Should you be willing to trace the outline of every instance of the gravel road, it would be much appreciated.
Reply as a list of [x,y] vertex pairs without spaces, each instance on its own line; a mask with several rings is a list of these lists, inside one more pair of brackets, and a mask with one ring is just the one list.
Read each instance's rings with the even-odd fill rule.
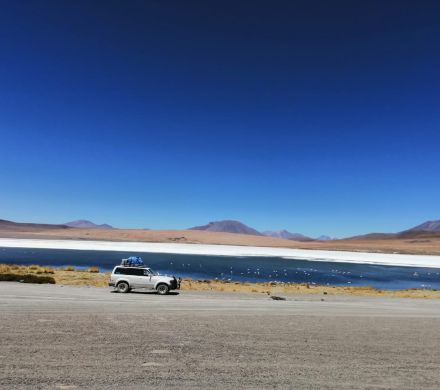
[[120,387],[127,389],[166,388],[230,389],[235,388],[356,389],[440,389],[440,301],[407,299],[317,296],[288,296],[286,301],[274,301],[262,294],[214,293],[184,291],[177,295],[161,296],[149,293],[116,294],[105,288],[74,287],[51,285],[30,285],[2,282],[0,286],[0,389],[104,389]]

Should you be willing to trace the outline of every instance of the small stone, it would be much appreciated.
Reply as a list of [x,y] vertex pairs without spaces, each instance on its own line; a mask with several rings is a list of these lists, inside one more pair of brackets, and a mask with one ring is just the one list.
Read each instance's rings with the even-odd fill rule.
[[271,298],[274,300],[286,300],[286,299],[285,297],[273,296],[272,294]]

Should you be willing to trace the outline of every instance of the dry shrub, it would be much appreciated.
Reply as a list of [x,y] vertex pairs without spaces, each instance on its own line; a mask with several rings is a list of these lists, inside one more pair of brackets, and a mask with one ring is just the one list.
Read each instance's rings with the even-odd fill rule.
[[75,271],[75,268],[72,266],[67,266],[63,269],[66,271]]
[[0,267],[0,273],[6,273],[10,272],[11,268],[11,267],[5,264],[1,264]]
[[93,273],[99,273],[100,271],[99,267],[93,266],[94,267],[90,267],[88,270],[88,272]]

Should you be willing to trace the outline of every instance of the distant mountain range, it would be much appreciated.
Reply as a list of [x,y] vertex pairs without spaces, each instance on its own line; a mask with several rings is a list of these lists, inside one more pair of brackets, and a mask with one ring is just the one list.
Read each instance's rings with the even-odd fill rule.
[[112,225],[106,224],[101,224],[99,225],[92,222],[88,220],[77,220],[69,222],[63,224],[69,227],[75,228],[94,229],[114,229]]
[[[270,231],[259,232],[259,231],[255,229],[250,227],[239,221],[231,220],[223,220],[221,221],[214,221],[202,226],[198,226],[190,228],[189,230],[200,230],[217,232],[221,232],[243,234],[251,235],[272,237],[291,240],[298,241],[310,241],[314,239],[304,235],[300,233],[292,233],[286,230]],[[327,236],[322,236],[317,240],[331,240],[331,238]]]
[[292,233],[286,230],[279,230],[277,231],[265,231],[261,233],[266,236],[279,238],[292,240],[301,241],[308,241],[313,239],[311,238],[299,233]]
[[316,239],[316,240],[321,241],[330,241],[336,239],[326,235],[322,235],[317,238]]
[[113,229],[113,227],[107,224],[98,225],[90,221],[86,220],[81,220],[73,221],[63,224],[51,224],[29,223],[24,223],[16,222],[5,220],[0,219],[0,229],[6,231],[6,230],[17,231],[40,230],[68,229],[71,228],[97,229]]
[[[226,220],[222,221],[215,221],[211,222],[206,225],[190,228],[190,230],[200,230],[220,232],[235,233],[253,235],[273,237],[297,241],[309,241],[313,240],[322,241],[328,241],[335,239],[326,235],[319,236],[318,238],[312,238],[299,233],[292,233],[286,230],[270,231],[266,231],[260,232],[257,230],[248,226],[241,222],[232,220]],[[396,233],[372,233],[364,235],[352,237],[348,239],[378,239],[415,237],[423,235],[440,233],[440,220],[429,221],[404,231]]]
[[[221,221],[214,221],[202,226],[191,227],[189,230],[196,230],[216,232],[221,232],[261,236],[265,236],[297,241],[310,241],[314,240],[321,241],[335,240],[333,238],[324,235],[314,239],[299,233],[292,233],[286,230],[270,231],[259,232],[259,231],[246,225],[240,221],[230,220],[223,220]],[[79,220],[68,222],[64,224],[52,224],[22,223],[5,220],[0,219],[0,230],[7,232],[14,232],[12,231],[22,232],[42,230],[67,229],[73,228],[78,229],[114,229],[110,224],[96,224],[88,220]],[[403,239],[436,236],[440,236],[440,220],[432,220],[403,231],[395,233],[372,233],[346,238],[350,240],[355,239],[384,239],[401,238]]]

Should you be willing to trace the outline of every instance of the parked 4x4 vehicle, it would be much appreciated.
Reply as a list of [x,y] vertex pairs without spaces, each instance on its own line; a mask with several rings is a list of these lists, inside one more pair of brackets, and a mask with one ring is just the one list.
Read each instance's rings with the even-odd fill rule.
[[173,290],[180,289],[180,278],[179,280],[174,277],[160,275],[146,267],[135,267],[115,266],[110,276],[109,286],[115,287],[118,292],[126,293],[133,289],[141,288],[144,289],[156,290],[158,294],[164,295]]

